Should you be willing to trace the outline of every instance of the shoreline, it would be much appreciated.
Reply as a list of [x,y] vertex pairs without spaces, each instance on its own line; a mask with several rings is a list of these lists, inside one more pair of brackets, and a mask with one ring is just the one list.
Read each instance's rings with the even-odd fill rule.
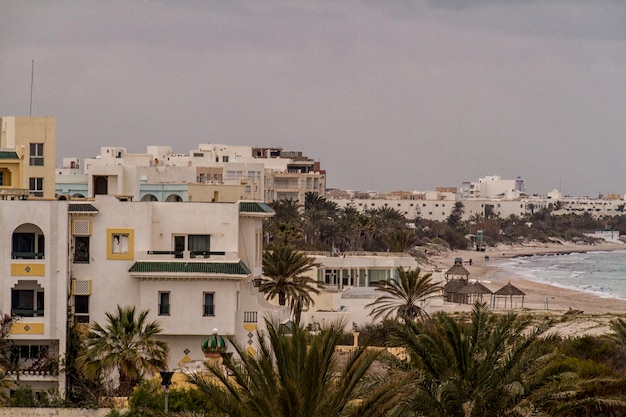
[[[495,261],[505,259],[530,256],[562,255],[576,253],[626,250],[626,245],[619,243],[603,243],[595,245],[557,244],[552,243],[523,246],[500,245],[483,252],[461,250],[449,251],[429,256],[429,265],[444,273],[453,265],[456,257],[463,258],[463,266],[469,271],[469,280],[476,280],[494,292],[501,288],[509,282],[525,293],[523,304],[520,299],[513,302],[513,311],[521,311],[550,316],[569,317],[570,319],[555,325],[554,330],[565,336],[578,336],[586,334],[602,334],[610,332],[609,323],[610,319],[620,315],[626,315],[626,300],[609,296],[604,297],[595,293],[543,283],[514,275],[505,275]],[[505,310],[502,305],[496,305],[497,311],[509,311],[510,303]],[[468,259],[474,260],[470,266]]]

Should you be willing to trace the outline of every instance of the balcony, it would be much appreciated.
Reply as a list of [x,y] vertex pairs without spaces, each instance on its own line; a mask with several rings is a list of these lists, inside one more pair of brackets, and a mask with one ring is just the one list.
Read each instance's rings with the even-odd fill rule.
[[256,311],[244,311],[243,320],[244,323],[257,323],[258,321],[258,312]]

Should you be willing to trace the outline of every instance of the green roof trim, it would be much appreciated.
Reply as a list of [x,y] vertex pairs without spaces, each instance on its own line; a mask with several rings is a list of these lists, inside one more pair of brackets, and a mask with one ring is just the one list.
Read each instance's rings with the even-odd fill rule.
[[14,151],[0,151],[0,159],[19,159],[19,158],[18,154]]
[[70,203],[69,206],[68,211],[71,212],[98,212],[98,208],[97,210],[93,205],[89,204],[74,204]]
[[251,272],[242,261],[226,263],[228,262],[170,262],[166,261],[160,262],[154,262],[138,261],[128,271],[132,273],[199,273],[210,274],[233,275],[249,275]]
[[270,206],[265,203],[261,202],[240,202],[240,212],[253,213],[263,213],[274,214],[274,210]]

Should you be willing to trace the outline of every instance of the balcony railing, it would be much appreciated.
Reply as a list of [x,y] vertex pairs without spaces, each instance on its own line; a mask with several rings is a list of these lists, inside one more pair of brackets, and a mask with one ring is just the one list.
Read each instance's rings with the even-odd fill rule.
[[12,259],[44,259],[44,252],[12,252],[11,257],[12,255]]
[[14,308],[16,309],[12,309],[12,315],[16,316],[25,317],[43,317],[44,315],[44,310],[42,309],[24,309]]
[[257,311],[244,311],[244,314],[243,319],[244,323],[257,323],[257,319],[258,313]]
[[177,258],[181,259],[194,258],[209,258],[213,256],[225,256],[225,251],[176,251],[154,250],[150,250],[146,252],[148,256],[166,256],[170,258]]
[[78,253],[78,252],[74,254],[73,263],[87,263],[87,265],[90,261],[90,257],[89,253]]
[[206,304],[204,305],[203,306],[203,316],[214,316],[215,314],[215,305],[213,304]]

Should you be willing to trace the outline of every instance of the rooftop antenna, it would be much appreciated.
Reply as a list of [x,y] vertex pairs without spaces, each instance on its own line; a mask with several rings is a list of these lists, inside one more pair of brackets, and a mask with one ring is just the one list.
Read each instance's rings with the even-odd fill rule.
[[30,109],[29,116],[32,117],[32,108],[33,90],[34,70],[34,59],[32,60],[31,71],[31,80],[30,99]]

